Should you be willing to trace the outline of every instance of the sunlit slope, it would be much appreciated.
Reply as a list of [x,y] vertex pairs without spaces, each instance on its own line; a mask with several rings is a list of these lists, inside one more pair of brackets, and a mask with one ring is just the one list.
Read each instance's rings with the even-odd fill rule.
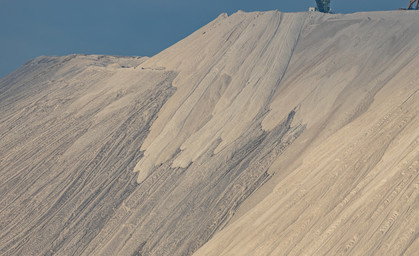
[[[2,218],[1,253],[23,255],[31,254],[80,255],[130,255],[134,253],[145,255],[190,255],[226,224],[240,204],[269,178],[267,167],[305,130],[302,124],[292,124],[295,112],[291,111],[272,131],[264,131],[261,126],[269,101],[286,69],[307,14],[249,13],[239,12],[229,17],[223,15],[175,46],[152,58],[131,59],[97,56],[77,56],[40,58],[30,62],[1,81],[2,155],[7,156],[2,159]],[[208,133],[211,138],[199,138],[197,131]],[[203,147],[195,154],[194,139]],[[243,53],[244,46],[251,55],[248,60]],[[265,60],[273,65],[264,72]],[[266,75],[268,83],[258,82]],[[234,118],[239,112],[243,122]],[[133,183],[132,177],[137,177],[139,184]],[[189,150],[183,150],[188,143],[192,144]],[[236,125],[240,132],[230,130]],[[260,38],[254,38],[254,28]],[[224,73],[217,74],[217,67]],[[243,81],[240,74],[247,74]],[[244,111],[252,107],[252,113]],[[220,130],[215,137],[214,129]],[[269,90],[263,89],[265,83]]]
[[294,121],[304,123],[307,128],[291,147],[271,165],[269,173],[275,174],[268,184],[248,200],[237,218],[195,254],[198,255],[416,255],[419,250],[418,229],[419,203],[418,198],[419,172],[419,70],[419,17],[416,12],[390,12],[386,13],[367,13],[348,15],[328,15],[304,28],[287,71],[270,105],[270,111],[263,121],[263,128],[269,130],[292,109],[297,108]]
[[[224,15],[186,39],[144,63],[145,67],[165,67],[170,70],[178,70],[179,74],[173,84],[177,89],[176,93],[165,105],[141,149],[145,151],[144,156],[135,168],[139,173],[138,183],[147,177],[154,166],[174,158],[173,167],[186,167],[192,162],[197,159],[215,143],[217,143],[214,153],[233,151],[238,139],[253,129],[254,124],[259,125],[280,82],[285,73],[301,32],[308,19],[307,13],[289,14],[282,14],[278,12],[256,13],[248,13],[239,12],[229,17]],[[179,155],[174,155],[180,147],[181,151]],[[284,121],[282,117],[277,123]],[[286,115],[290,114],[291,108]]]
[[41,57],[30,62],[0,81],[0,255],[171,255],[295,255],[413,255],[419,248],[417,240],[419,145],[419,70],[419,16],[415,11],[364,13],[345,15],[332,15],[317,13],[285,13],[267,12],[224,14],[180,42],[151,58],[133,58],[98,56]]

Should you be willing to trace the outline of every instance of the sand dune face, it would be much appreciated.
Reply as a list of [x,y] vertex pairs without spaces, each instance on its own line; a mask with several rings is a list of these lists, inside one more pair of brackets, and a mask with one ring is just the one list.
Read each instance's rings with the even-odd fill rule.
[[414,255],[419,249],[418,235],[419,105],[419,17],[415,11],[328,15],[317,13],[286,14],[274,12],[224,14],[187,38],[152,58],[93,56],[39,57],[0,81],[0,231],[0,255],[398,255]]

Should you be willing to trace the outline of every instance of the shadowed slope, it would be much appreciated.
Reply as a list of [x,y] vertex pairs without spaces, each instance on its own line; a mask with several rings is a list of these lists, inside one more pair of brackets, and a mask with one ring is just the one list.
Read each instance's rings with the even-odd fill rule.
[[175,74],[168,72],[161,73],[137,72],[127,66],[140,64],[145,59],[93,56],[70,56],[66,57],[43,57],[28,63],[1,82],[1,140],[0,147],[1,157],[0,166],[2,178],[0,182],[1,218],[0,252],[5,255],[80,254],[130,193],[137,187],[134,180],[134,175],[129,171],[140,156],[137,149],[143,141],[151,121],[163,103],[172,93],[170,83]]

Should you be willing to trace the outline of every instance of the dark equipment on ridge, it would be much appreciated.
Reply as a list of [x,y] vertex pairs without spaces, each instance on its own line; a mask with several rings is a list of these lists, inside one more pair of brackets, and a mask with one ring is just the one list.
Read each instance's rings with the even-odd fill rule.
[[[419,10],[419,0],[410,0],[409,6],[406,8],[399,8],[399,10]],[[415,8],[413,7],[414,3],[416,3],[416,7]]]
[[[317,5],[318,9],[319,12],[328,13],[332,12],[331,11],[330,6],[330,0],[316,0]],[[419,1],[419,0],[415,0],[418,1]]]

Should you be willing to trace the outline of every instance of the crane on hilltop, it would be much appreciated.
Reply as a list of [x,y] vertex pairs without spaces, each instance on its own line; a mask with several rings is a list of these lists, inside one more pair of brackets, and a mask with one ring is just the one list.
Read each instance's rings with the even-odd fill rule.
[[[410,2],[407,8],[398,8],[401,10],[419,10],[419,0],[410,0]],[[416,7],[414,7],[414,5],[416,2]]]
[[[330,0],[316,0],[317,7],[319,12],[327,13],[331,13],[330,2]],[[417,1],[419,0],[415,0]]]

